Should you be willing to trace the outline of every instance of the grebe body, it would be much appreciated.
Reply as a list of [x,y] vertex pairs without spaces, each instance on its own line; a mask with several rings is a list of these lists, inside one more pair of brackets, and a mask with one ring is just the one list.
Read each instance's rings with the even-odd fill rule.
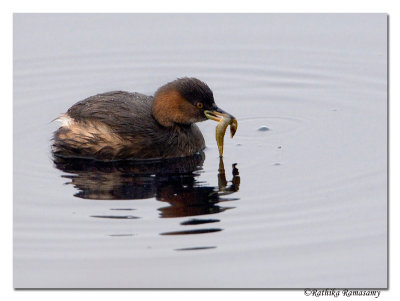
[[205,148],[205,143],[202,133],[195,123],[210,119],[217,120],[223,116],[230,115],[217,107],[211,89],[203,82],[195,78],[181,78],[167,84],[158,89],[153,97],[138,93],[133,93],[122,91],[116,91],[99,94],[85,99],[72,106],[66,113],[56,119],[61,122],[60,128],[54,133],[52,150],[55,156],[81,158],[92,158],[100,160],[143,159],[163,159],[189,156],[201,151]]

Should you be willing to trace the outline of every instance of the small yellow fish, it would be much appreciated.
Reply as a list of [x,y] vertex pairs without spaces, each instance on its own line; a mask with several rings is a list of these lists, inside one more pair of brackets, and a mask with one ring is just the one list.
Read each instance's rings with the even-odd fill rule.
[[216,139],[219,151],[220,158],[223,156],[223,150],[224,138],[227,127],[230,125],[231,139],[235,134],[237,130],[238,123],[235,117],[226,112],[219,108],[217,108],[213,110],[204,110],[204,114],[207,118],[218,122],[216,129]]
[[223,152],[224,138],[227,127],[230,125],[231,139],[234,136],[237,130],[238,124],[236,119],[226,115],[224,115],[220,120],[216,128],[216,139],[219,151],[219,154],[221,158],[223,156]]

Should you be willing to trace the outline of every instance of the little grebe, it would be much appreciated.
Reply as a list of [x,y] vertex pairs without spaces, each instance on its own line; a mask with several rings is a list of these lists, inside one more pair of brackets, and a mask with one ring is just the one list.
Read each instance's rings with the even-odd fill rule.
[[85,99],[75,104],[64,114],[60,116],[57,120],[61,122],[61,127],[54,133],[53,150],[54,155],[64,157],[75,157],[94,158],[100,160],[142,159],[158,159],[190,156],[205,149],[205,143],[202,133],[194,123],[204,121],[208,119],[219,121],[224,117],[234,118],[233,116],[218,108],[214,101],[213,92],[205,83],[195,78],[180,78],[161,87],[157,90],[154,96],[147,96],[142,94],[117,91],[100,94]]

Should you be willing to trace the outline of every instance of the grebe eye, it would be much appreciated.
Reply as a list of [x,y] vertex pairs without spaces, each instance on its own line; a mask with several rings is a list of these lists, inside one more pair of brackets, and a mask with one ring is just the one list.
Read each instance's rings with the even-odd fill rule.
[[204,105],[202,104],[204,103],[198,102],[196,105],[198,109],[202,109]]

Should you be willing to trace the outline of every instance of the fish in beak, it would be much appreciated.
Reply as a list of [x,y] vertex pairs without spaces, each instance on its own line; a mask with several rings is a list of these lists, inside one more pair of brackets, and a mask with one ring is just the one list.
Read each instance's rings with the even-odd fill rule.
[[207,118],[218,122],[216,129],[216,139],[219,151],[220,158],[223,156],[223,150],[224,138],[227,127],[230,125],[231,139],[235,135],[238,125],[237,121],[235,117],[219,108],[216,108],[212,110],[205,110],[204,113]]

